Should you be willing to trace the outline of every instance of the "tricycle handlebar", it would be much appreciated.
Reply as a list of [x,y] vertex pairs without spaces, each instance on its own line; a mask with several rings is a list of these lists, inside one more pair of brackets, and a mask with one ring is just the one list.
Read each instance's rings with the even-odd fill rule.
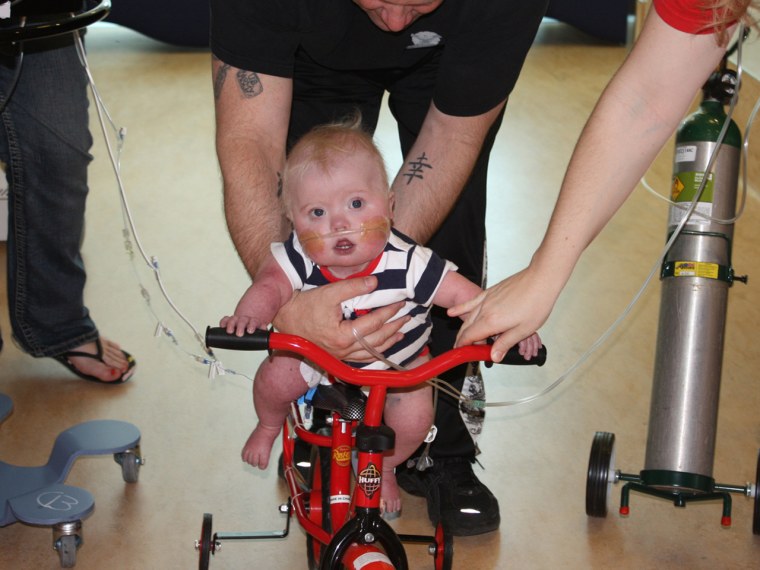
[[[348,383],[367,386],[382,385],[393,387],[402,387],[415,385],[463,363],[477,361],[490,362],[490,345],[473,345],[456,348],[448,351],[413,369],[404,371],[358,369],[347,365],[310,341],[297,336],[263,330],[259,330],[239,337],[233,334],[228,334],[223,327],[208,327],[206,331],[206,343],[208,347],[244,351],[280,350],[296,353],[306,358],[336,377]],[[532,365],[541,366],[545,363],[547,354],[546,347],[541,347],[537,356],[528,361],[521,356],[516,346],[510,349],[501,363],[511,365]]]

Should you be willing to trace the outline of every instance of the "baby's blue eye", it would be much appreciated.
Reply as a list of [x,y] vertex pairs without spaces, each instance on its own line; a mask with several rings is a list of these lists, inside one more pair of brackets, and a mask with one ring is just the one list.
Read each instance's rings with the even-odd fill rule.
[[363,204],[363,200],[356,198],[358,199],[353,199],[351,202],[351,208],[356,209],[357,209],[361,208]]
[[316,208],[311,211],[312,216],[317,217],[321,217],[325,215],[325,210],[320,208]]

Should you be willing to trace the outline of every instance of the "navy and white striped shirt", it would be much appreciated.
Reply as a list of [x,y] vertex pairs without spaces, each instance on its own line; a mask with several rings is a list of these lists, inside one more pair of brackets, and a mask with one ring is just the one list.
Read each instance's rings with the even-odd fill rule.
[[[377,308],[401,301],[406,301],[404,306],[391,320],[410,315],[411,319],[400,331],[405,334],[403,339],[383,353],[386,359],[403,367],[414,360],[426,347],[432,325],[429,313],[433,299],[447,272],[457,270],[454,264],[441,258],[431,250],[417,244],[409,238],[393,228],[390,237],[382,253],[360,274],[354,276],[375,275],[379,281],[375,291],[343,302],[343,319],[354,319]],[[287,241],[272,244],[271,251],[293,286],[294,290],[308,290],[336,281],[335,277],[312,262],[304,252],[296,234],[292,232]],[[383,362],[378,361],[370,363],[346,363],[359,368],[383,369],[387,367]]]

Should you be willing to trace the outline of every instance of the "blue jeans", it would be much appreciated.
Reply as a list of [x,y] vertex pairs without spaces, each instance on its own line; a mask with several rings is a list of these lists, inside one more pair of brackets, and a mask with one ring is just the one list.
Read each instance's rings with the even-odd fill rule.
[[[80,250],[83,233],[85,206],[88,191],[87,176],[92,140],[88,125],[87,77],[78,59],[73,35],[24,43],[24,53],[20,78],[0,118],[0,160],[9,184],[8,289],[10,319],[14,337],[24,350],[36,357],[54,356],[97,339],[98,332],[84,304],[83,293],[86,277]],[[16,64],[15,57],[3,55],[0,59],[0,102],[8,99]]]

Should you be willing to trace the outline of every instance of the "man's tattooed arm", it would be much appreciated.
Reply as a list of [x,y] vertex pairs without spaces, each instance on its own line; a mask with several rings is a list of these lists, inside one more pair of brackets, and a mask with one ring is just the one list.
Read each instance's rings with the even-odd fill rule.
[[[263,92],[263,87],[259,77],[255,72],[238,69],[236,75],[238,85],[244,98],[251,98],[255,97]],[[213,81],[214,99],[218,99],[231,67],[230,65],[222,62],[215,56],[211,56],[220,63]]]
[[429,163],[429,160],[424,151],[422,154],[415,159],[408,162],[407,167],[407,171],[402,174],[407,180],[407,185],[411,184],[412,181],[416,179],[424,179],[424,169],[433,169],[432,164]]

